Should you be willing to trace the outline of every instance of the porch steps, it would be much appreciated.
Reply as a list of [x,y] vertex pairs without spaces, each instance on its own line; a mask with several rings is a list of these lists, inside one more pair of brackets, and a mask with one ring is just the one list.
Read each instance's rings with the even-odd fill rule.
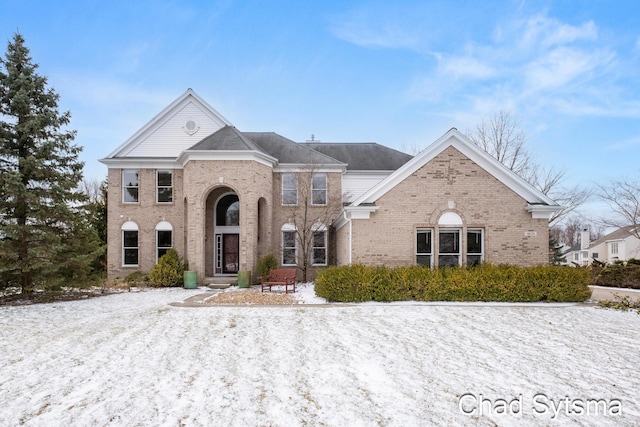
[[212,289],[223,289],[227,288],[231,286],[237,286],[238,280],[237,276],[218,276],[214,277],[205,277],[202,284]]

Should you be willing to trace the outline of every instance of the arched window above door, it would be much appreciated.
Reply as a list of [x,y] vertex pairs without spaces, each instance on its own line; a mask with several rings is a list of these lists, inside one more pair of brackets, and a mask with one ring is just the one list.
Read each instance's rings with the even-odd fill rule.
[[239,197],[235,194],[228,194],[219,199],[216,209],[216,226],[239,226],[239,212],[240,208],[239,203]]

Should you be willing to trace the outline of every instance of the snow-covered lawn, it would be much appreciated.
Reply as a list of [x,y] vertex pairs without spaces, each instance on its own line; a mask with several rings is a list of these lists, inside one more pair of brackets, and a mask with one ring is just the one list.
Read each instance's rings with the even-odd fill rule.
[[[208,306],[200,308],[173,307],[169,303],[183,300],[204,290],[169,289],[127,293],[81,301],[0,309],[0,425],[65,426],[324,426],[556,425],[631,426],[640,424],[640,315],[582,305],[430,304],[374,304],[315,306],[310,305],[257,307]],[[485,400],[481,416],[475,400]]]

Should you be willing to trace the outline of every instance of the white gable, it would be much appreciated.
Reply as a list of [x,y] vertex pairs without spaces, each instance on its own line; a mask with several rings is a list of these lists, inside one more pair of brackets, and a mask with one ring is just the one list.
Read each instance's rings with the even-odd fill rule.
[[226,125],[231,125],[228,121],[190,89],[189,89],[150,121],[106,158],[141,157],[164,158],[177,158],[180,153]]
[[556,203],[480,148],[461,133],[457,129],[453,128],[408,162],[368,191],[353,201],[352,206],[356,206],[373,203],[443,151],[450,146],[455,148],[527,201],[529,204],[527,208],[535,218],[548,218],[551,213],[561,209]]

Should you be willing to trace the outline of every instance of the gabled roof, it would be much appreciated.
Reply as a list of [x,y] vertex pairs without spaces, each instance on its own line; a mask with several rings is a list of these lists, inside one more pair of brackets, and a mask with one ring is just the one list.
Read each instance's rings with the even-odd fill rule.
[[[232,124],[190,88],[181,95],[148,122],[115,150],[107,156],[105,160],[116,158],[135,157],[177,157],[182,152],[204,136],[212,133],[225,126]],[[193,121],[194,128],[185,130],[184,127],[189,120]]]
[[225,126],[202,140],[188,149],[190,151],[197,151],[201,150],[214,151],[243,151],[245,150],[260,151],[262,150],[252,141],[239,131],[233,126]]
[[305,146],[336,159],[343,163],[347,164],[347,170],[372,171],[392,171],[396,170],[413,158],[411,155],[396,150],[376,143],[315,143],[304,143]]
[[633,230],[640,227],[640,223],[639,225],[632,225],[620,228],[594,241],[589,245],[589,249],[609,241],[617,241],[624,240],[630,237],[635,237]]
[[353,202],[351,206],[358,206],[368,203],[373,203],[397,185],[450,146],[456,149],[489,173],[524,199],[529,203],[528,209],[533,212],[546,212],[559,210],[561,207],[552,200],[476,145],[463,134],[453,127],[436,141],[378,184],[369,190]]

